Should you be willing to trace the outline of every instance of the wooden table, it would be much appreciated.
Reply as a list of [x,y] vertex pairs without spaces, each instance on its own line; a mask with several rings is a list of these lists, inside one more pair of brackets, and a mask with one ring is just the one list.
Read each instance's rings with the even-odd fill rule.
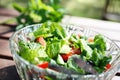
[[[12,60],[12,56],[10,51],[9,48],[9,38],[14,32],[14,24],[12,25],[7,25],[3,24],[1,25],[0,26],[0,55],[2,55],[2,57],[0,57],[0,80],[20,80],[19,76],[18,75],[16,70],[14,61]],[[107,36],[113,40],[119,47],[120,45],[120,23],[111,22],[107,21],[104,21],[92,19],[79,17],[71,16],[65,16],[63,20],[61,21],[64,23],[76,24],[81,25],[85,27],[88,27],[94,29],[99,32]],[[7,14],[4,16],[3,16],[5,12],[3,10],[2,15],[0,11],[0,20],[6,20],[11,17],[15,17],[17,15],[9,15],[9,18]],[[120,74],[118,73],[116,74],[119,76],[115,76],[112,80],[120,80],[120,76],[119,78]],[[6,10],[7,12],[9,11],[7,10]],[[15,13],[14,10],[13,12]],[[119,70],[118,72],[120,72]]]

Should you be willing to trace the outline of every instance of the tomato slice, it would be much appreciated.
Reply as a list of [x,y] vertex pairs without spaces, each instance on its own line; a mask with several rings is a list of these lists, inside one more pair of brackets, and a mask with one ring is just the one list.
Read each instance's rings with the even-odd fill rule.
[[105,67],[106,71],[107,70],[111,68],[111,64],[107,64]]
[[43,68],[48,68],[49,64],[49,62],[44,62],[42,63],[37,65],[38,67]]
[[75,54],[79,54],[77,55],[81,54],[81,50],[79,48],[77,49],[75,48],[71,48],[73,49],[69,52],[65,54],[61,54],[61,56],[65,62],[66,61],[70,58],[69,57]]
[[66,54],[61,54],[61,58],[62,57],[64,61],[67,61],[69,57],[73,55],[72,52],[70,52]]
[[46,46],[46,42],[43,37],[38,37],[36,40],[36,42],[39,42],[42,46]]

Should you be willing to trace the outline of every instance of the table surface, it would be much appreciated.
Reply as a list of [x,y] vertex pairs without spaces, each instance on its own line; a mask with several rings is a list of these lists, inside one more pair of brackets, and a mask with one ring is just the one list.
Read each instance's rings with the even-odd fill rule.
[[[15,30],[14,24],[9,25],[3,24],[0,24],[0,80],[20,80],[20,79],[18,75],[16,70],[14,60],[13,62],[12,57],[9,47],[9,38],[14,32],[14,28]],[[107,36],[111,39],[119,46],[120,46],[120,23],[107,21],[98,20],[94,19],[86,18],[71,16],[67,16],[67,15],[63,18],[62,23],[73,24],[81,25],[85,27],[88,27],[97,31]],[[8,13],[8,10],[6,10],[0,9],[0,23],[2,23],[2,21],[4,21],[14,17],[18,15],[18,13],[16,11],[12,10],[11,9]],[[119,70],[116,76],[114,76],[112,80],[120,80],[120,70]],[[14,13],[15,15],[11,14]]]

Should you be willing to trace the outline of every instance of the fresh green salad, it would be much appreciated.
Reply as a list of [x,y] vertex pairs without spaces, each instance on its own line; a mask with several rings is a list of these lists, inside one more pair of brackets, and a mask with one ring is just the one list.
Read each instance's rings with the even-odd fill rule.
[[48,22],[44,23],[43,22],[42,26],[33,32],[29,34],[30,38],[32,35],[32,39],[27,40],[27,42],[25,41],[20,40],[19,43],[19,50],[18,54],[23,58],[29,62],[29,63],[34,64],[41,68],[49,68],[49,64],[54,64],[62,66],[66,68],[72,69],[76,71],[81,74],[87,74],[87,72],[83,69],[79,67],[78,66],[72,59],[71,57],[73,56],[78,57],[85,61],[85,62],[89,64],[99,73],[101,73],[109,69],[111,65],[110,62],[112,58],[111,56],[106,56],[106,42],[104,38],[105,37],[100,34],[98,34],[92,38],[84,36],[80,34],[71,34],[68,38],[68,34],[69,34],[62,26],[57,23],[51,22],[53,23],[46,23]]

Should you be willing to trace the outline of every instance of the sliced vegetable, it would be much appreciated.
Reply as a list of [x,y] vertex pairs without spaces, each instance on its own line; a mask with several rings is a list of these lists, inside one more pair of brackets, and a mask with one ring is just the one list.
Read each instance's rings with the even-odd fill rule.
[[73,55],[73,53],[71,52],[66,53],[68,54],[61,54],[62,57],[65,62],[67,61],[69,57]]
[[37,65],[38,67],[43,68],[48,68],[49,66],[49,62],[44,62],[42,63]]
[[111,64],[107,64],[105,67],[106,71],[107,70],[111,68]]
[[[87,43],[84,39],[80,39],[79,43],[80,41],[79,45],[80,43],[80,47],[82,54],[81,54],[86,60],[90,59],[92,56],[92,54],[93,50],[89,47]],[[84,56],[85,56],[86,57],[84,57]]]
[[61,47],[60,51],[61,55],[63,53],[67,53],[71,51],[71,49],[69,45],[65,44]]
[[36,40],[36,42],[39,42],[42,46],[46,46],[46,43],[43,37],[38,37]]
[[56,62],[61,65],[64,65],[65,63],[63,59],[59,54],[56,61]]

